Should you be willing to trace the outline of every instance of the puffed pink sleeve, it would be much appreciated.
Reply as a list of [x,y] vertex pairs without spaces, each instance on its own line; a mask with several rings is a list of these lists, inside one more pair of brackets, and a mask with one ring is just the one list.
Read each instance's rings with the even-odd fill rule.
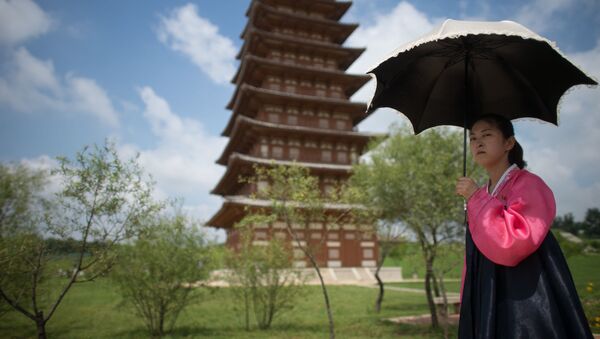
[[515,266],[538,248],[544,239],[555,216],[556,210],[554,196],[551,189],[538,177],[528,172],[514,179],[515,180],[506,199],[506,205],[500,200],[488,194],[485,189],[478,190],[468,201],[467,208],[470,232],[473,240],[479,251],[494,263],[506,266]]

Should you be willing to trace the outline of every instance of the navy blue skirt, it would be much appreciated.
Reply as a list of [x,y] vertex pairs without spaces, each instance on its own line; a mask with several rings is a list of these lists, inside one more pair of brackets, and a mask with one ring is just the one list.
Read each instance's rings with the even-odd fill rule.
[[464,285],[459,324],[459,338],[496,338],[500,339],[519,338],[563,338],[567,339],[580,338],[593,338],[564,256],[553,234],[549,232],[540,247],[530,256],[514,267],[498,265],[487,259],[476,247],[467,226],[466,243],[466,264],[467,268]]

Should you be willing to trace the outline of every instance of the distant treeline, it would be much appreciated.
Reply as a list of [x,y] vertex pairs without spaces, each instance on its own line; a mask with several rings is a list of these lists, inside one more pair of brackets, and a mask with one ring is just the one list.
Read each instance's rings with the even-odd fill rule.
[[572,213],[567,213],[562,216],[557,216],[554,221],[552,227],[554,229],[559,229],[578,235],[584,235],[591,238],[600,238],[600,209],[596,208],[591,208],[586,211],[585,218],[581,221],[575,221]]
[[[52,237],[44,239],[47,251],[53,254],[62,255],[67,255],[79,252],[81,244],[81,241],[75,239],[71,237],[65,239],[53,238]],[[85,252],[90,253],[94,249],[104,247],[104,243],[97,241],[91,241],[86,244],[87,251]]]

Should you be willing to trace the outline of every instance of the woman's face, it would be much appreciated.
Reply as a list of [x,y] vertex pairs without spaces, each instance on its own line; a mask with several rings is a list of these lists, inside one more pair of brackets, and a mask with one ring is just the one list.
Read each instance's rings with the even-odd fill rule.
[[514,137],[512,137],[505,139],[501,131],[493,124],[482,119],[474,124],[470,131],[470,149],[475,162],[485,168],[490,168],[505,161],[508,162],[508,152],[514,147],[515,141]]

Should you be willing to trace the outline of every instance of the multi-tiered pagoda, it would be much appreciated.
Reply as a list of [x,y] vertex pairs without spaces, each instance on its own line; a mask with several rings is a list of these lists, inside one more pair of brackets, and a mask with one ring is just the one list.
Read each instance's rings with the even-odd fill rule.
[[[248,22],[241,36],[244,43],[237,57],[241,63],[238,71],[232,80],[237,89],[227,107],[233,113],[222,135],[231,138],[217,163],[228,167],[226,172],[211,193],[224,196],[224,202],[220,210],[209,220],[208,225],[227,230],[227,246],[236,247],[239,240],[233,225],[243,217],[245,206],[270,206],[269,202],[248,198],[261,186],[239,183],[238,177],[252,175],[254,164],[290,164],[294,162],[308,168],[312,174],[319,177],[321,189],[326,193],[349,178],[352,164],[356,162],[368,143],[375,135],[358,132],[355,126],[365,118],[366,103],[351,102],[349,98],[371,78],[366,75],[346,74],[346,70],[365,49],[342,47],[343,42],[359,25],[338,22],[352,3],[330,0],[252,0],[247,12]],[[298,230],[299,237],[310,243],[318,242],[323,246],[317,254],[319,264],[329,267],[369,267],[375,265],[378,250],[376,235],[362,231],[365,225],[344,224],[326,232],[324,225],[314,222],[305,230]],[[263,243],[271,237],[289,239],[284,222],[275,222],[270,225],[254,225],[254,239],[257,244]],[[301,252],[294,250],[295,266],[304,266],[306,262]],[[336,205],[330,203],[328,212],[335,213]]]

